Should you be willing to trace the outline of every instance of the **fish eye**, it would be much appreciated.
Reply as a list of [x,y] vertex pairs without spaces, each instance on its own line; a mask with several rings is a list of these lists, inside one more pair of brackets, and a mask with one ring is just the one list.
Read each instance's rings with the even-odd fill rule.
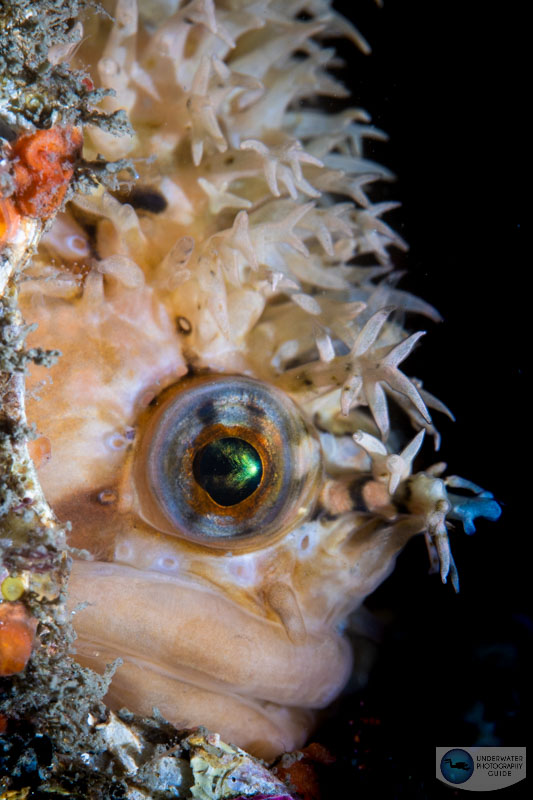
[[160,531],[216,548],[261,546],[281,537],[302,521],[312,510],[322,472],[321,453],[316,434],[294,402],[282,392],[274,387],[246,377],[225,375],[186,379],[162,393],[148,412],[134,456],[133,475],[141,517]]
[[222,506],[230,506],[238,504],[252,494],[260,484],[263,472],[261,457],[256,449],[244,439],[236,437],[221,437],[211,441],[195,455],[193,463],[193,475],[199,485],[203,487],[212,500]]

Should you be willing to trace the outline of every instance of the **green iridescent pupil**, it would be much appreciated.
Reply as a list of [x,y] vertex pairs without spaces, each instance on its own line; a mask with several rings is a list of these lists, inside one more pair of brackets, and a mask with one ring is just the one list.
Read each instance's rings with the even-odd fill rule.
[[230,506],[238,504],[250,496],[259,485],[262,475],[262,465],[259,455],[253,446],[246,441],[235,437],[225,437],[213,441],[206,445],[195,457],[193,463],[193,471],[195,479],[217,504],[224,506]]

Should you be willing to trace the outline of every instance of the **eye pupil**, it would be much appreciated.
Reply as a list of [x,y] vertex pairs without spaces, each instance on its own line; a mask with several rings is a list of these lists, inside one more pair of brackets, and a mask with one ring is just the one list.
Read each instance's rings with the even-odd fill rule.
[[257,451],[248,441],[235,437],[223,437],[210,442],[197,453],[193,462],[193,473],[196,480],[209,495],[213,501],[222,506],[230,506],[238,504],[250,496],[260,484],[263,472],[261,460]]

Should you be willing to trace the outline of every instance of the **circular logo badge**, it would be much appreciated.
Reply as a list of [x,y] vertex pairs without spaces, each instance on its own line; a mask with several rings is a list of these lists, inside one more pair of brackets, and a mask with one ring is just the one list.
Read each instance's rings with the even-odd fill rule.
[[468,780],[471,776],[474,770],[474,763],[472,758],[468,752],[462,749],[452,749],[445,754],[441,760],[440,766],[441,772],[444,778],[451,783],[456,784],[461,784]]

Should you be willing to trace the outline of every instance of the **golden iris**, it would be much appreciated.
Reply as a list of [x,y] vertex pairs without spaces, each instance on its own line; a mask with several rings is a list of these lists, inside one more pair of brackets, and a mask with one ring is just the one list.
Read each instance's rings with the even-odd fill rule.
[[134,456],[133,473],[141,517],[161,531],[182,537],[200,544],[233,550],[236,544],[246,549],[282,536],[310,512],[317,496],[317,484],[322,474],[320,447],[314,430],[291,399],[277,388],[243,376],[212,375],[183,380],[161,394],[147,414]]

